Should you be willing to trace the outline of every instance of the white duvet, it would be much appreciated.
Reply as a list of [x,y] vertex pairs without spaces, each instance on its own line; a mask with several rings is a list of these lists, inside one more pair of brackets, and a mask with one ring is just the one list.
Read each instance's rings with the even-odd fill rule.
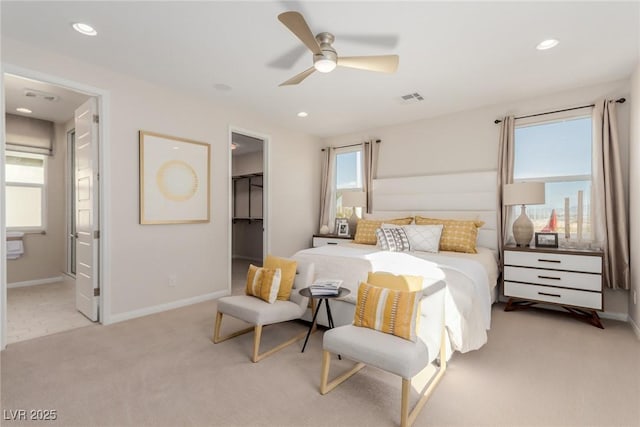
[[314,262],[317,278],[344,280],[342,286],[348,288],[352,293],[344,299],[355,305],[359,283],[366,280],[369,271],[386,271],[395,274],[419,275],[425,277],[425,286],[444,280],[447,285],[445,320],[452,349],[462,352],[478,349],[486,343],[491,319],[490,313],[492,301],[491,290],[495,283],[491,283],[494,268],[497,272],[497,264],[492,270],[485,267],[487,256],[484,257],[485,262],[443,252],[436,254],[421,252],[394,252],[382,251],[374,246],[352,244],[352,245],[330,245],[303,250],[296,253],[293,258]]

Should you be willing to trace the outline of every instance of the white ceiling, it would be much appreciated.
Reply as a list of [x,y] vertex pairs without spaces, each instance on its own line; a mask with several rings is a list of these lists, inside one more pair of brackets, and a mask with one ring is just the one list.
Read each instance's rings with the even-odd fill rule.
[[[64,123],[74,117],[74,111],[88,99],[89,96],[60,87],[12,75],[5,75],[4,81],[5,95],[5,109],[6,113],[36,118],[59,123]],[[20,106],[32,110],[31,114],[16,111]],[[50,101],[44,99],[43,94],[49,94],[54,96],[56,100]],[[32,97],[25,96],[26,91],[36,93],[40,96]]]
[[232,142],[236,144],[236,148],[232,150],[232,155],[237,156],[257,152],[263,150],[263,142],[262,140],[245,135],[233,132],[232,135]]
[[[329,136],[424,118],[628,77],[638,58],[639,2],[296,2],[274,1],[249,2],[5,2],[0,3],[3,35],[154,82],[261,113],[277,123],[315,135]],[[276,18],[285,10],[300,10],[314,33],[329,31],[336,35],[334,46],[340,56],[394,54],[401,56],[397,74],[390,75],[340,68],[329,74],[315,73],[298,86],[278,87],[280,83],[311,66],[311,53],[306,53],[287,70],[273,64],[301,44]],[[89,23],[99,31],[98,37],[80,36],[69,25],[77,21]],[[561,40],[558,48],[538,52],[534,46],[547,37]],[[426,99],[420,103],[402,105],[400,96],[417,91]],[[386,45],[353,41],[362,34],[369,41],[377,35]],[[216,83],[233,87],[229,92],[215,89]],[[310,114],[306,119],[295,117],[302,109]]]

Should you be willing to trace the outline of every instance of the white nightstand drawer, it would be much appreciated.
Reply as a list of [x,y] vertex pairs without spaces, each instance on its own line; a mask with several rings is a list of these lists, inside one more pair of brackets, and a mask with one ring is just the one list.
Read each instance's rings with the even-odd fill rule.
[[318,237],[313,237],[313,247],[317,247],[327,245],[342,245],[353,242],[353,239],[343,238]]
[[504,277],[506,281],[512,281],[563,287],[601,292],[602,288],[602,278],[601,274],[583,273],[562,271],[548,270],[521,267],[505,266],[504,271]]
[[546,269],[565,270],[593,273],[602,273],[602,258],[598,256],[534,252],[512,251],[504,250],[504,264],[514,266],[522,266]]
[[518,283],[504,281],[504,295],[510,297],[516,297],[531,300],[588,308],[602,310],[602,294],[598,292],[581,291],[569,289]]

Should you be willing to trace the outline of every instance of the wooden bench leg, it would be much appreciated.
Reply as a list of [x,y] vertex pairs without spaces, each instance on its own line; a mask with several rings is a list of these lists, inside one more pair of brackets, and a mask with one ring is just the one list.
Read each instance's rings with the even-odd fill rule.
[[325,350],[323,352],[323,357],[321,375],[320,393],[323,395],[327,393],[362,369],[366,365],[363,363],[358,363],[352,368],[346,372],[336,378],[327,384],[330,367],[331,353]]

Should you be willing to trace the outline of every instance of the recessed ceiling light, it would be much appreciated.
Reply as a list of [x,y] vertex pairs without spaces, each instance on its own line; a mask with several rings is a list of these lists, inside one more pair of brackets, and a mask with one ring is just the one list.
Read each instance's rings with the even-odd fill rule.
[[31,114],[32,112],[32,110],[22,107],[18,107],[20,108],[16,108],[16,111],[22,113]]
[[238,148],[237,144],[235,143],[231,143],[231,150],[234,150]]
[[550,49],[558,45],[559,41],[554,39],[548,39],[539,43],[536,47],[536,49],[541,50],[545,50]]
[[298,113],[297,112],[297,116],[303,118],[308,116],[308,113],[303,111],[302,111]]
[[73,29],[82,34],[90,36],[95,36],[97,35],[97,31],[91,26],[87,24],[83,23],[75,23],[73,24],[72,25]]

